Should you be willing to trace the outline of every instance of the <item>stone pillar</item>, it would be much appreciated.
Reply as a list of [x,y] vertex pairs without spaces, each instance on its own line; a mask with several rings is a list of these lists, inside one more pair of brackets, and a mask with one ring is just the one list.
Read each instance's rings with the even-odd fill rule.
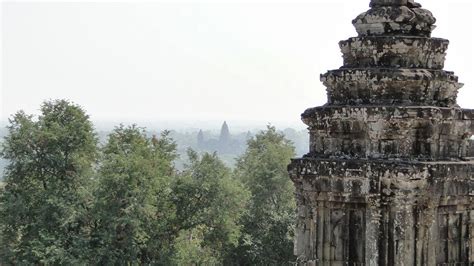
[[369,266],[375,266],[379,265],[380,257],[379,245],[381,244],[379,236],[381,235],[380,228],[381,230],[382,216],[382,207],[380,202],[380,198],[377,197],[373,198],[368,198],[368,206],[366,212],[366,231],[365,236],[366,240],[365,263]]
[[466,157],[474,157],[474,140],[470,140],[469,143],[469,145],[467,155]]

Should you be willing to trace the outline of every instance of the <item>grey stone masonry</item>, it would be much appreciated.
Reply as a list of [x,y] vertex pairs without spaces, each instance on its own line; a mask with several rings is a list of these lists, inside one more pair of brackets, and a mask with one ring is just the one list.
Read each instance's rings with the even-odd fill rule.
[[308,126],[310,138],[310,152],[302,158],[293,160],[287,169],[295,185],[298,208],[295,247],[298,265],[416,265],[474,265],[474,143],[471,139],[474,132],[474,110],[462,109],[457,104],[457,93],[463,86],[453,72],[443,70],[449,40],[430,37],[437,21],[431,13],[412,0],[371,0],[370,9],[353,20],[358,36],[340,42],[344,66],[321,75],[321,81],[327,89],[328,101],[326,105],[307,109],[302,115],[303,122]]
[[474,140],[470,140],[470,145],[468,155],[468,157],[474,157]]

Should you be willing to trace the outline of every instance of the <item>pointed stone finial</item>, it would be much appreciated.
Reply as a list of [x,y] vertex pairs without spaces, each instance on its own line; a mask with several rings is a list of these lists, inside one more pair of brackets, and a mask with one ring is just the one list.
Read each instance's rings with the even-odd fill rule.
[[430,11],[422,8],[421,5],[412,0],[371,0],[370,4],[371,9],[358,16],[353,22],[356,29],[360,36],[373,36],[390,35],[407,36],[430,37],[431,33],[434,29],[436,20]]
[[370,5],[371,7],[384,6],[406,6],[410,8],[420,8],[421,6],[421,4],[417,3],[413,0],[371,0]]
[[370,7],[383,6],[406,6],[408,2],[408,0],[371,0],[370,5]]

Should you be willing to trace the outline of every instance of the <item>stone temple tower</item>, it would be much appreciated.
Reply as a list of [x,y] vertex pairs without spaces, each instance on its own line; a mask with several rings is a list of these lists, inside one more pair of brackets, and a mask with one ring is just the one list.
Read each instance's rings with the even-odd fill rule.
[[359,36],[340,42],[344,62],[342,67],[322,75],[321,80],[327,88],[328,104],[306,110],[302,116],[310,131],[310,152],[302,158],[293,160],[288,169],[295,185],[298,208],[295,250],[299,265],[474,265],[474,162],[470,140],[474,130],[474,110],[461,109],[456,103],[457,92],[462,86],[453,72],[443,70],[448,40],[430,37],[436,20],[431,13],[412,0],[372,0],[368,11],[358,16],[353,22]]

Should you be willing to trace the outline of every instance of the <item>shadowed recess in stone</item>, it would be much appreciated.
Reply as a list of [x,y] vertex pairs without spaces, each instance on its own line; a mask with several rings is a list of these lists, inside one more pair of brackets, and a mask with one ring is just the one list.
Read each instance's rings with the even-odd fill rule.
[[474,142],[471,138],[474,131],[474,110],[462,109],[456,102],[458,92],[463,86],[454,73],[443,69],[449,40],[430,37],[436,21],[432,13],[411,0],[372,0],[368,11],[361,14],[353,22],[359,36],[339,42],[344,62],[340,69],[331,70],[321,76],[321,81],[327,89],[328,101],[327,105],[307,109],[302,115],[303,122],[308,126],[310,138],[310,152],[302,158],[293,160],[287,169],[295,185],[298,208],[295,250],[300,265],[474,265]]

